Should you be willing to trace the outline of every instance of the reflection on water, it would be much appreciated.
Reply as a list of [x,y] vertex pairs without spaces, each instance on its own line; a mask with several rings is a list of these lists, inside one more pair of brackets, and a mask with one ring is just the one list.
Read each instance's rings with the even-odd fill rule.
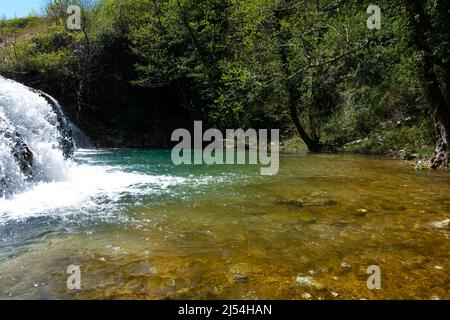
[[[166,151],[139,152],[135,151],[98,151],[78,153],[77,160],[84,168],[79,175],[61,185],[47,185],[7,202],[0,202],[0,298],[74,299],[91,298],[104,299],[364,299],[450,299],[449,229],[436,227],[435,222],[450,218],[450,175],[441,173],[416,172],[405,163],[358,156],[290,154],[281,156],[279,174],[274,177],[260,177],[258,167],[249,166],[175,167],[170,164],[170,154]],[[72,264],[81,266],[82,291],[68,291],[66,287],[66,268]],[[368,290],[366,269],[370,264],[381,267],[381,290]],[[26,204],[38,195],[38,200],[30,211]],[[60,188],[66,196],[61,200]]]

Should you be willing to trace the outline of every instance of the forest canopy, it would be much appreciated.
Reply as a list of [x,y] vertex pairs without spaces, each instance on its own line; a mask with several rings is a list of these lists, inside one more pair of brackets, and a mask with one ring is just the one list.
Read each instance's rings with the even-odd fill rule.
[[[343,151],[388,154],[407,159],[433,157],[431,166],[448,166],[447,146],[450,122],[450,81],[449,4],[447,0],[398,2],[377,0],[375,5],[381,9],[380,28],[369,28],[367,20],[374,14],[367,10],[374,1],[316,0],[78,0],[53,0],[46,3],[45,15],[0,21],[0,74],[51,93],[64,104],[67,114],[102,146],[151,147],[167,146],[171,130],[196,120],[203,120],[212,128],[279,128],[287,146],[291,138],[299,137],[310,151]],[[81,30],[67,29],[67,7],[73,4],[82,8]]]

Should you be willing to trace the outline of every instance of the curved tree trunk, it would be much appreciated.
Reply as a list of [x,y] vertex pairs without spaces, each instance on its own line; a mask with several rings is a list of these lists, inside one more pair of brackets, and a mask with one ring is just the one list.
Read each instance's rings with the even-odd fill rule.
[[294,1],[290,0],[286,0],[281,2],[280,6],[275,10],[277,39],[277,44],[284,76],[284,84],[287,90],[288,96],[288,108],[291,119],[299,135],[306,145],[309,151],[314,152],[320,152],[320,145],[318,141],[313,140],[303,127],[300,121],[298,114],[297,105],[300,98],[296,85],[298,82],[298,78],[290,76],[287,46],[290,36],[287,32],[283,31],[281,26],[281,22],[284,18],[284,16],[287,12],[289,7]]
[[[430,166],[435,169],[441,166],[448,169],[448,154],[450,131],[450,105],[446,98],[446,94],[441,87],[435,71],[435,61],[432,50],[427,41],[427,37],[433,32],[431,23],[428,16],[425,12],[424,5],[421,0],[406,0],[409,24],[411,28],[411,39],[414,45],[423,55],[422,70],[422,83],[425,95],[433,111],[435,120],[440,136],[440,138],[437,143],[435,152],[433,156],[430,160]],[[443,70],[447,79],[449,70]]]

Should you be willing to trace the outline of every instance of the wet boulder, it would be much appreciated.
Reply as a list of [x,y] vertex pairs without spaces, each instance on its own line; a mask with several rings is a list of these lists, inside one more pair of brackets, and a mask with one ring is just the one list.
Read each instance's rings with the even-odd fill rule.
[[63,152],[65,158],[68,159],[72,157],[74,153],[75,149],[75,145],[72,132],[72,127],[70,121],[67,120],[58,101],[51,96],[39,90],[31,88],[29,89],[38,94],[45,99],[52,108],[53,111],[56,115],[57,123],[57,127],[60,133],[59,143],[60,147]]
[[[65,118],[61,108],[57,101],[49,95],[0,76],[0,196],[5,197],[21,191],[30,183],[46,180],[52,169],[61,165],[60,156],[69,158],[73,155],[75,148],[72,136],[71,123]],[[51,149],[60,151],[58,156],[39,154]]]
[[[32,173],[33,161],[33,153],[25,142],[22,137],[4,118],[0,117],[0,137],[6,141],[11,153],[17,162],[22,172],[27,178],[31,177]],[[2,178],[0,182],[0,195],[4,194],[7,184],[8,176]]]

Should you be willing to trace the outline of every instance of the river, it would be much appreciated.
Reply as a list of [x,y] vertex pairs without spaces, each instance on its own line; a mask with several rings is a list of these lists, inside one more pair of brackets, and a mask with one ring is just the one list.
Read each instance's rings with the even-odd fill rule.
[[[259,175],[259,166],[173,166],[169,151],[95,150],[78,150],[65,180],[38,184],[8,199],[0,199],[0,299],[304,299],[450,299],[450,256],[449,229],[436,227],[436,223],[450,218],[450,175],[441,172],[415,171],[408,163],[361,156],[296,153],[281,155],[279,175],[271,177]],[[70,265],[79,266],[81,273],[81,290],[68,290],[66,269]],[[377,265],[381,272],[381,290],[370,290],[367,286],[367,267]]]

